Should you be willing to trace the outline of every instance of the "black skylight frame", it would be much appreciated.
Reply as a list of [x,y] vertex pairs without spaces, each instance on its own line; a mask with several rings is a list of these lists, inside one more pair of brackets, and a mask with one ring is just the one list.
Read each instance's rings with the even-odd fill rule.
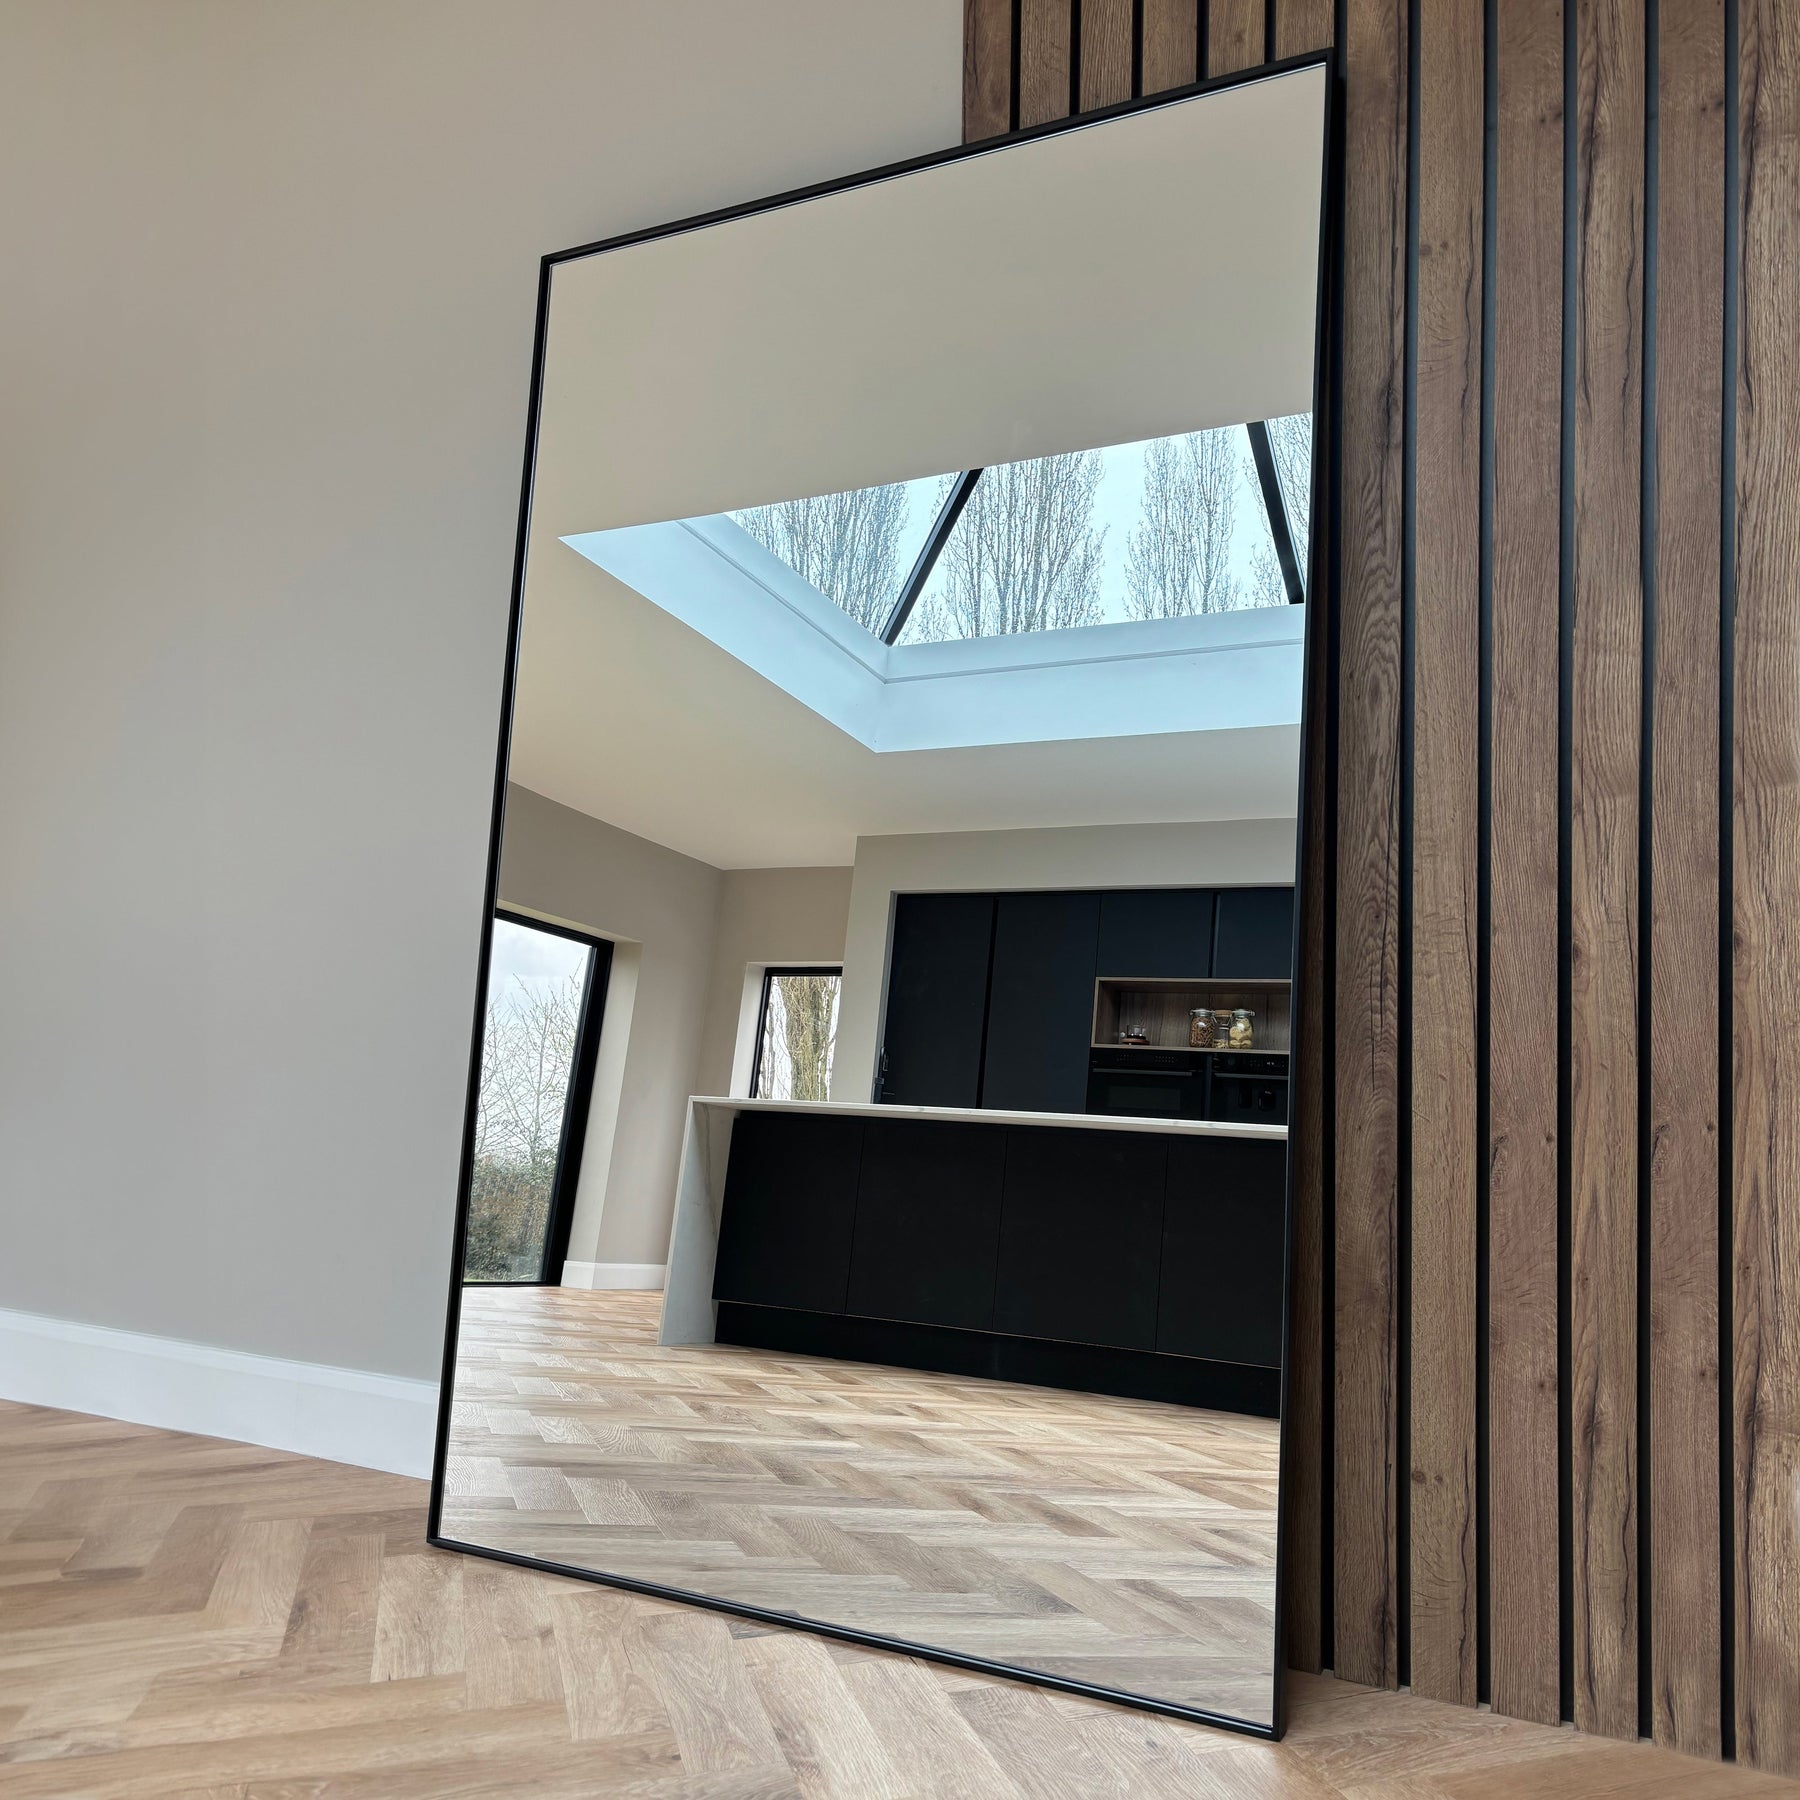
[[[962,471],[949,491],[878,636],[883,645],[896,646],[942,552],[984,471],[978,467]],[[1286,506],[1272,452],[1266,420],[1245,423],[1272,543],[1279,563],[1289,604],[1304,603],[1304,586]]]

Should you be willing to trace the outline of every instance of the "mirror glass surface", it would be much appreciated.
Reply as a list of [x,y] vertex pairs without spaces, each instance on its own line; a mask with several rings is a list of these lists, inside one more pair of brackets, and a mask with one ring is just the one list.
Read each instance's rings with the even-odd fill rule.
[[1268,1730],[1276,1724],[1276,1592],[1297,840],[1326,78],[1317,64],[551,261],[491,949],[487,962],[435,1539]]

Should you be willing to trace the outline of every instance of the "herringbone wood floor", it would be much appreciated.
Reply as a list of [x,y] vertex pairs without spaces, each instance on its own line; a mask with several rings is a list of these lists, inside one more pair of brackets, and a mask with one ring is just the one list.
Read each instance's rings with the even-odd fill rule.
[[418,1800],[595,1796],[658,1800],[1401,1800],[1761,1800],[1800,1788],[1728,1768],[1309,1677],[1292,1684],[1290,1735],[1276,1746],[528,1572],[425,1548],[426,1484],[241,1445],[0,1402],[0,1793],[8,1800]]
[[659,1294],[478,1287],[465,1292],[443,1532],[457,1540],[789,1613],[1264,1723],[1272,1717],[1277,1426],[1273,1421],[1161,1404],[718,1345],[666,1348],[655,1344]]

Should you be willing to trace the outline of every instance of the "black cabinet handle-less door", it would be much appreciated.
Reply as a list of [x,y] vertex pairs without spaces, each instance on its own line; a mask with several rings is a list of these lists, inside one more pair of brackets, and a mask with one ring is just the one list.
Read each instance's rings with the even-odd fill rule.
[[1008,1129],[1003,1214],[992,1329],[1008,1334],[1141,1350],[1156,1349],[1159,1265],[1161,1260],[1167,1139],[1152,1134],[1025,1127]]
[[1166,1353],[1269,1368],[1279,1368],[1281,1357],[1287,1146],[1279,1139],[1171,1139],[1163,1228],[1157,1349]]
[[1215,937],[1211,973],[1215,978],[1289,980],[1293,977],[1294,917],[1294,889],[1290,887],[1220,889],[1217,895]]
[[867,1123],[846,1311],[868,1317],[980,1331],[991,1329],[999,1233],[1006,1132],[1001,1128],[970,1123],[872,1120]]
[[1085,1112],[1101,895],[1095,892],[1025,892],[1000,894],[997,899],[981,1104],[985,1109],[1081,1113]]
[[734,1120],[723,1200],[713,1290],[715,1299],[830,1313],[844,1312],[865,1121],[817,1114],[744,1112]]
[[1214,928],[1214,893],[1204,889],[1115,890],[1102,894],[1096,975],[1103,977],[1202,979],[1211,974]]
[[896,900],[883,1039],[884,1065],[876,1098],[888,1104],[975,1107],[978,1102],[995,900],[991,894],[902,894]]

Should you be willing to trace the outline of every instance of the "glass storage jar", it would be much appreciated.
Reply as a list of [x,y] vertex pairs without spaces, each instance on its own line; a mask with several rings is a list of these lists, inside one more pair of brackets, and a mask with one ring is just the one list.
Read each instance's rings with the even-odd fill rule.
[[1229,1042],[1232,1050],[1248,1050],[1254,1045],[1254,1014],[1250,1009],[1239,1008],[1230,1013]]
[[1210,1048],[1213,1042],[1211,1013],[1208,1009],[1201,1008],[1191,1011],[1189,1017],[1189,1045],[1194,1048]]

